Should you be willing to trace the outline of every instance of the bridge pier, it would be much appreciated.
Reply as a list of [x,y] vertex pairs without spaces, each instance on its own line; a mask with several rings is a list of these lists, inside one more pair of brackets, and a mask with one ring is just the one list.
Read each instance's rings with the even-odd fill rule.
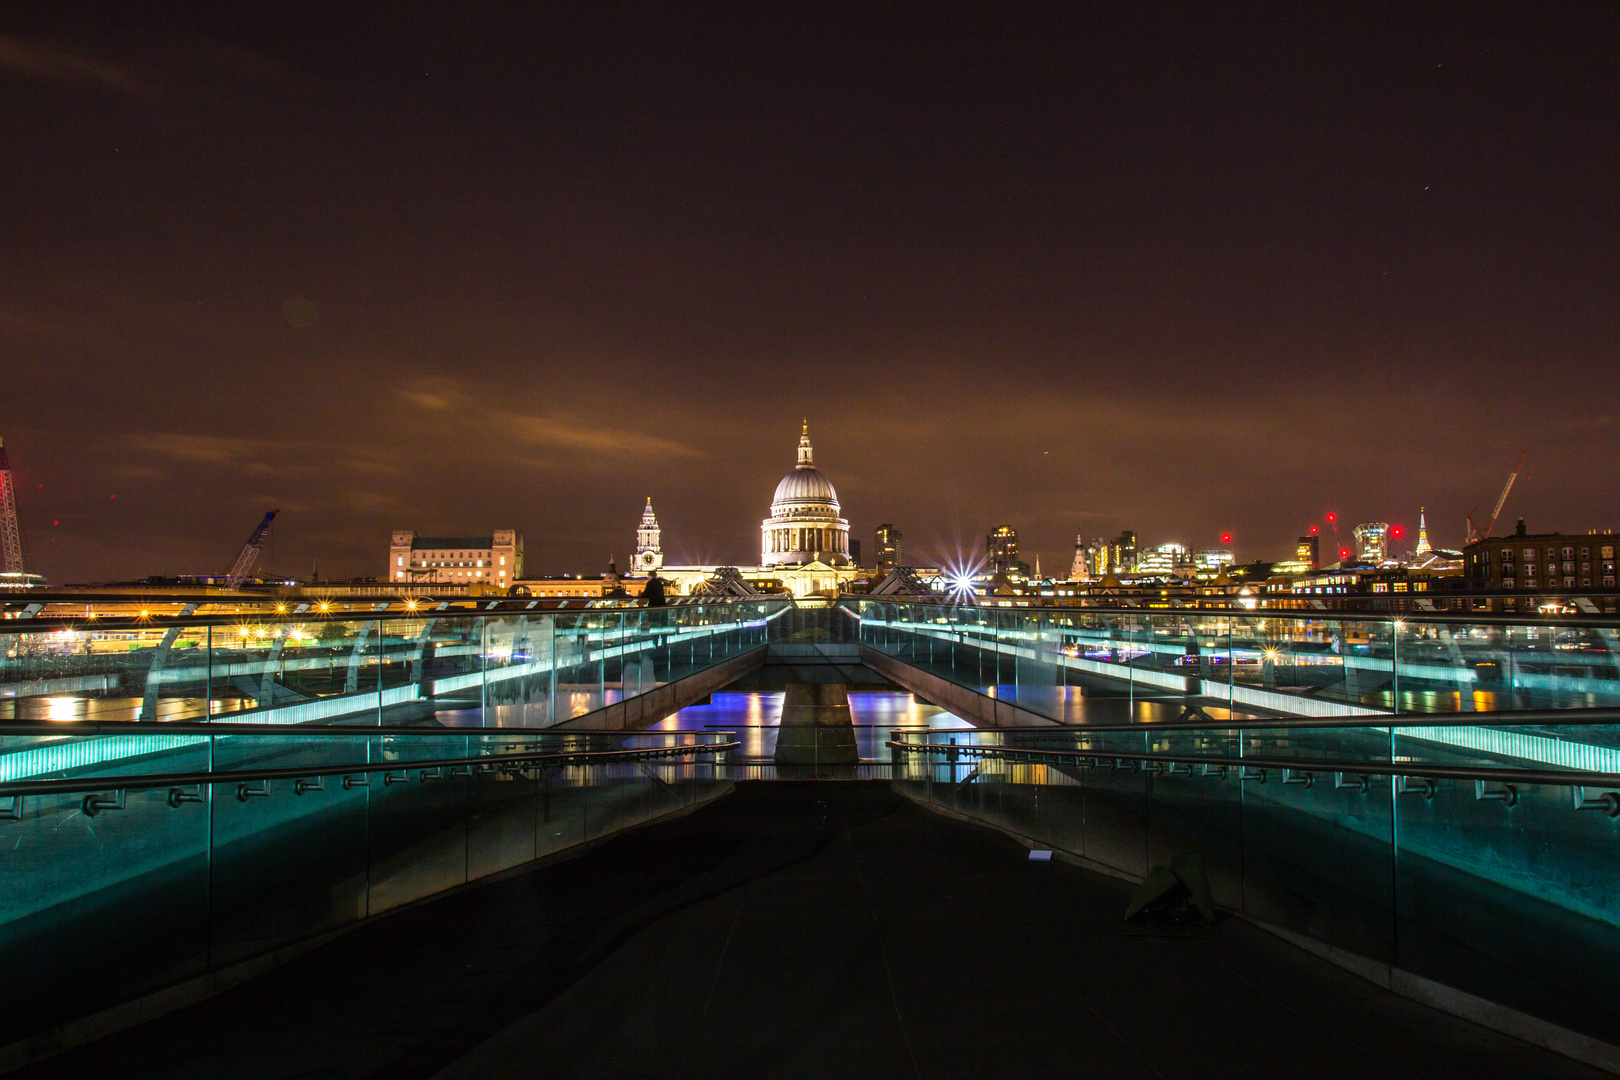
[[860,762],[846,688],[843,684],[811,683],[789,684],[786,689],[774,759],[780,773],[785,769],[805,770],[807,775],[815,775],[825,766],[852,766]]

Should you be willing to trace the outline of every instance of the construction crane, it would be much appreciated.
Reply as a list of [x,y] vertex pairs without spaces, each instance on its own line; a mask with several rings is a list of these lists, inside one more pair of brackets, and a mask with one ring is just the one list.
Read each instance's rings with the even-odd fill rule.
[[1469,530],[1468,544],[1487,539],[1490,535],[1521,469],[1528,451],[1522,452],[1509,476],[1496,504],[1490,519],[1481,531],[1470,514],[1467,518]]
[[20,575],[25,573],[20,530],[18,521],[13,480],[6,451],[0,439],[0,573]]
[[226,578],[226,587],[233,590],[238,589],[247,578],[265,543],[272,522],[279,511],[273,510],[266,513],[261,521],[248,538]]

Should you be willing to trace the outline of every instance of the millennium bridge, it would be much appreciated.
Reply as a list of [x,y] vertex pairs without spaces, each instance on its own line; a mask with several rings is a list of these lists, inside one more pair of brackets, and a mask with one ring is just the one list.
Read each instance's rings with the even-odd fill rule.
[[1043,1068],[1103,1076],[1342,1075],[1596,1076],[1620,1069],[1620,621],[1609,618],[1012,608],[849,597],[815,604],[776,598],[553,610],[514,600],[336,611],[247,604],[228,612],[39,614],[0,621],[0,947],[9,992],[0,1015],[0,1068],[26,1076],[995,1075]]

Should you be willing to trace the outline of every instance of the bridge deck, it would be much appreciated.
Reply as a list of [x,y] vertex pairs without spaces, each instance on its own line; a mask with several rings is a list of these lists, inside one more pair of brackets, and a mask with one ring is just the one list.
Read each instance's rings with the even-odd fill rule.
[[1213,940],[1163,940],[1124,936],[1119,922],[1132,886],[1063,864],[1029,863],[1022,848],[995,832],[932,815],[875,784],[742,784],[734,795],[691,816],[623,836],[581,858],[548,866],[383,919],[214,1000],[38,1065],[20,1077],[453,1077],[744,1077],[1081,1075],[1115,1078],[1276,1076],[1595,1077],[1597,1072],[1389,994],[1235,919]]

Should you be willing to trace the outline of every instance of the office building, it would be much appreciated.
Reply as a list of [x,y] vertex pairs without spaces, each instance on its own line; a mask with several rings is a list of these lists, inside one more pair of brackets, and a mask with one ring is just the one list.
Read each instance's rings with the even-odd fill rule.
[[504,588],[523,575],[523,540],[515,530],[499,530],[489,535],[452,537],[426,537],[409,530],[395,530],[392,535],[386,579],[394,584],[415,585],[491,585]]
[[1108,543],[1108,551],[1107,572],[1116,574],[1137,572],[1138,562],[1137,536],[1133,531],[1125,530]]
[[903,565],[902,546],[903,534],[890,523],[877,525],[875,532],[875,566],[880,575],[886,575],[897,567]]
[[1388,546],[1390,526],[1387,522],[1367,522],[1357,525],[1353,530],[1356,546],[1356,557],[1359,561],[1378,565],[1388,560]]
[[1306,535],[1297,537],[1296,550],[1296,561],[1304,566],[1307,570],[1314,571],[1320,569],[1319,554],[1319,535]]
[[1183,572],[1191,573],[1194,563],[1193,554],[1184,544],[1170,542],[1159,545],[1139,554],[1137,562],[1137,572],[1145,574],[1179,575]]
[[1028,577],[1029,572],[1028,564],[1020,561],[1018,557],[1018,538],[1016,530],[1010,526],[1002,525],[987,533],[985,546],[987,567],[992,574]]

